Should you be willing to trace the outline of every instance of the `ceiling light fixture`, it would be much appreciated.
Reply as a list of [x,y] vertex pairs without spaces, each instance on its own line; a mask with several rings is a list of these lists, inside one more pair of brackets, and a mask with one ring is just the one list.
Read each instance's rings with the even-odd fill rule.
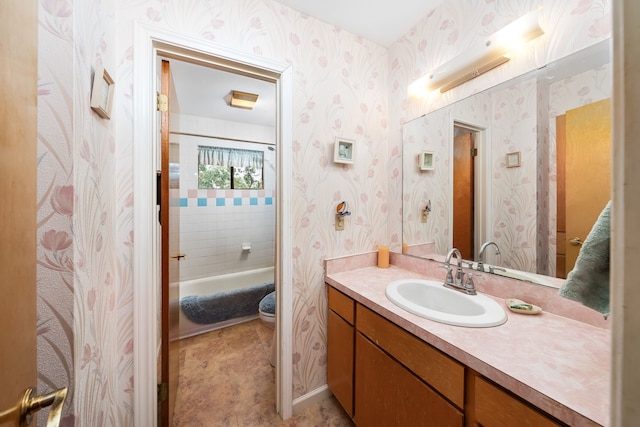
[[415,92],[420,86],[425,87],[430,91],[438,89],[443,93],[496,67],[510,60],[509,54],[520,48],[530,41],[544,34],[538,23],[539,12],[535,10],[517,19],[488,37],[479,40],[465,52],[457,56],[433,70],[431,74],[420,79],[410,86],[410,92]]
[[249,110],[253,109],[256,103],[259,96],[258,94],[254,94],[238,91],[231,91],[231,97],[230,106],[233,107],[245,109],[249,109]]

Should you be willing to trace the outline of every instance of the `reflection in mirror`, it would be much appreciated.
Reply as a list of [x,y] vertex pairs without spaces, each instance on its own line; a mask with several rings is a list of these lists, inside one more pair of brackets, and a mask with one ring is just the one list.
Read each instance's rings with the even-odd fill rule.
[[[482,262],[497,273],[524,279],[540,275],[564,278],[571,269],[583,240],[610,197],[610,99],[612,87],[609,42],[604,41],[551,64],[408,122],[403,127],[403,253],[439,260],[453,247],[461,249],[464,258],[477,263],[482,244],[493,241],[499,249],[484,250]],[[432,152],[432,169],[420,169],[420,152]],[[428,204],[431,208],[427,215],[422,215]]]

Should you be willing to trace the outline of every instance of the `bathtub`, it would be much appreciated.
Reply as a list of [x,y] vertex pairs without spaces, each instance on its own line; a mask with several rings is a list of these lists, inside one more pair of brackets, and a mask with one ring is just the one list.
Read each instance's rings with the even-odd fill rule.
[[[216,276],[185,281],[179,283],[179,295],[180,299],[186,296],[195,295],[208,295],[220,292],[224,292],[247,287],[268,282],[274,280],[274,267],[267,267],[252,270]],[[193,322],[186,317],[181,309],[179,309],[179,339],[185,338],[258,318],[258,314],[228,320],[212,324],[198,324]]]

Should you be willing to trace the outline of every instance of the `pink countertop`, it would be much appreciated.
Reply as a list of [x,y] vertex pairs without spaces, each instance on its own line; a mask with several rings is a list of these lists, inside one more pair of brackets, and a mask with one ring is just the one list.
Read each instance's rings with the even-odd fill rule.
[[[545,311],[538,315],[515,314],[504,307],[509,319],[504,325],[490,328],[470,328],[446,325],[414,315],[395,305],[384,295],[387,284],[397,279],[417,278],[441,280],[439,278],[392,265],[385,269],[370,266],[341,271],[328,268],[326,278],[327,283],[406,330],[546,412],[571,426],[607,426],[609,417],[610,361],[610,331]],[[494,298],[504,306],[504,299]]]

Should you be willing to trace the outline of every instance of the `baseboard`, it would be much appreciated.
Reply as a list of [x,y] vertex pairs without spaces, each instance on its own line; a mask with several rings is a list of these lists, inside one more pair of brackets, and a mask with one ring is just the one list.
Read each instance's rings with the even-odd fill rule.
[[332,393],[326,384],[304,395],[293,400],[293,415],[298,414],[302,412],[311,406],[328,398],[333,395]]

